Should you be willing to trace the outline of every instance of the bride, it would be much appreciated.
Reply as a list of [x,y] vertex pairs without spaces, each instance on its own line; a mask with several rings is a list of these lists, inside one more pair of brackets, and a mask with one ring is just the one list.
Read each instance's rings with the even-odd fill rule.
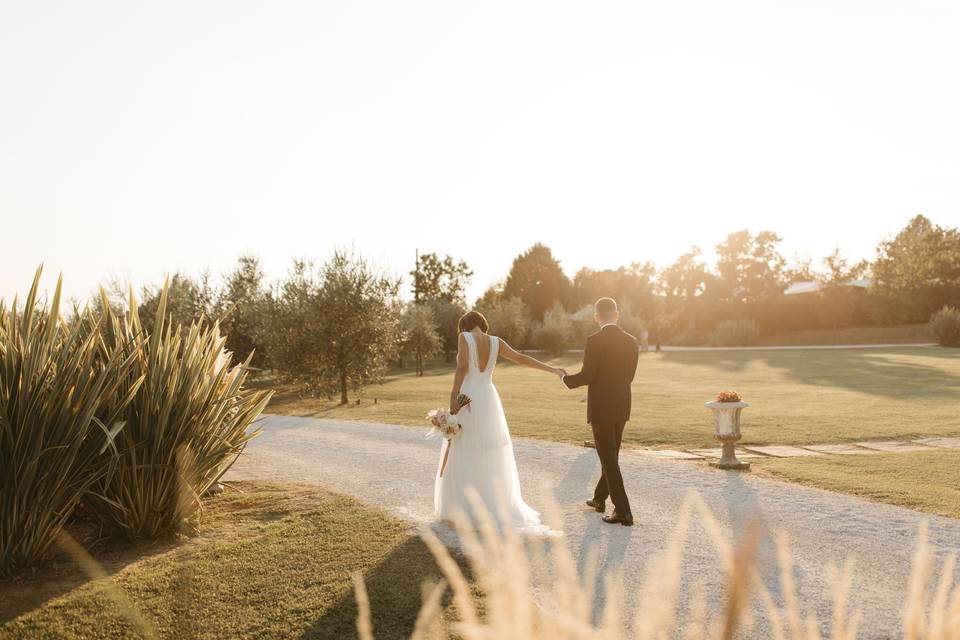
[[492,381],[493,368],[499,356],[518,364],[562,377],[565,372],[516,351],[504,341],[487,333],[488,324],[481,312],[469,311],[459,321],[457,365],[451,393],[450,407],[456,407],[458,397],[462,392],[472,401],[459,411],[458,418],[462,428],[460,434],[451,440],[445,440],[435,482],[434,500],[436,517],[445,521],[460,513],[475,521],[468,495],[472,489],[499,526],[509,525],[516,530],[531,533],[550,533],[549,529],[541,524],[539,514],[523,501],[511,437],[499,395]]

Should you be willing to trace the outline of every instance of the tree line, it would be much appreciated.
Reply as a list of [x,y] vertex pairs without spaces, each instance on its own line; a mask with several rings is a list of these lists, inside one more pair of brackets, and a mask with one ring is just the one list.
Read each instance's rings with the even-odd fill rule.
[[[893,238],[879,243],[873,261],[850,262],[838,249],[818,262],[785,260],[780,250],[781,237],[771,231],[734,231],[715,246],[716,262],[710,266],[696,246],[662,269],[640,261],[614,269],[582,268],[570,279],[548,246],[537,243],[515,258],[504,280],[488,288],[472,305],[486,315],[496,333],[518,348],[538,348],[555,354],[582,341],[593,330],[591,305],[601,295],[619,300],[624,328],[637,336],[646,331],[651,342],[679,344],[748,344],[758,336],[796,330],[926,322],[942,308],[960,306],[960,230],[938,226],[918,214]],[[466,290],[474,273],[466,262],[434,253],[419,254],[409,277],[409,297],[402,295],[404,279],[374,266],[359,253],[338,251],[322,264],[297,259],[279,282],[267,283],[257,257],[244,254],[217,287],[208,272],[195,279],[179,272],[169,279],[167,306],[175,321],[188,324],[202,317],[216,319],[227,338],[227,347],[241,360],[253,353],[252,366],[276,370],[283,378],[309,392],[336,397],[346,404],[351,392],[380,379],[390,364],[411,365],[422,375],[425,362],[437,357],[451,358],[457,345],[456,321],[467,308]],[[154,316],[161,287],[144,288],[139,313],[146,327]],[[818,283],[812,292],[786,297],[785,290],[797,281]],[[869,278],[870,287],[852,286],[853,281]]]

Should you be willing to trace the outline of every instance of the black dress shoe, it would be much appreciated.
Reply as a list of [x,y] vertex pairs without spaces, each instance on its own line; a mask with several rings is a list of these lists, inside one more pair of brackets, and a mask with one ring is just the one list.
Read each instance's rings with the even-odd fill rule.
[[596,511],[600,513],[605,513],[605,502],[599,502],[592,499],[586,501],[586,505],[592,508]]
[[622,515],[615,512],[615,513],[609,516],[605,516],[601,519],[606,523],[615,524],[620,524],[623,526],[633,526],[634,522],[632,515],[628,514],[626,515]]

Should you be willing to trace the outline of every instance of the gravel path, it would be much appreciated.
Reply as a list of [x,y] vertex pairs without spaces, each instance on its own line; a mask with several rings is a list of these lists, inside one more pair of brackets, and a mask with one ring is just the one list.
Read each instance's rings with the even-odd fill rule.
[[[791,540],[799,590],[804,603],[822,622],[830,620],[829,567],[852,557],[856,568],[851,604],[862,612],[860,638],[900,638],[900,615],[908,584],[914,545],[920,522],[929,520],[929,539],[939,561],[949,552],[960,551],[960,521],[926,515],[902,508],[869,502],[862,499],[682,462],[666,461],[627,452],[622,455],[622,469],[638,526],[631,528],[607,525],[583,505],[600,470],[595,451],[569,445],[517,438],[515,444],[525,500],[537,509],[553,500],[560,505],[565,536],[581,562],[591,548],[597,548],[602,568],[622,567],[627,595],[635,596],[644,579],[646,558],[662,548],[673,532],[675,517],[686,494],[692,490],[701,493],[731,536],[753,518],[772,531],[786,530]],[[423,439],[425,431],[388,425],[277,416],[268,416],[259,423],[265,433],[255,440],[228,475],[228,479],[268,479],[313,483],[346,493],[383,508],[419,526],[432,525],[432,485],[439,443]],[[684,585],[699,585],[707,593],[718,593],[722,578],[711,541],[696,525],[685,548]],[[768,535],[760,546],[761,573],[775,594],[778,577],[772,540]],[[761,614],[752,630],[740,637],[765,638],[770,634]],[[723,604],[713,601],[714,611]]]
[[[939,345],[934,342],[926,342],[922,343],[885,343],[863,344],[817,345],[784,345],[714,347],[706,346],[679,346],[661,345],[661,352],[703,352],[778,351],[817,350],[863,350],[915,348],[935,348]],[[583,353],[583,349],[568,349],[563,352],[567,354]],[[544,350],[523,350],[524,353],[535,354],[543,354]],[[656,345],[651,345],[648,351],[653,352]]]

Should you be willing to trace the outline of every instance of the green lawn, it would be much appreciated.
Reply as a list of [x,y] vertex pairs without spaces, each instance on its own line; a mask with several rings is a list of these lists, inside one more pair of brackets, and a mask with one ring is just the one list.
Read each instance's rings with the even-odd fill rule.
[[237,488],[209,501],[199,539],[130,547],[114,546],[93,554],[112,576],[96,582],[85,581],[70,564],[55,564],[21,577],[0,582],[0,638],[68,638],[135,637],[134,629],[104,586],[117,584],[157,638],[343,638],[355,636],[356,607],[352,590],[351,573],[363,571],[371,600],[374,632],[378,638],[409,637],[421,602],[421,581],[440,576],[433,558],[419,538],[412,536],[408,524],[351,499],[318,489],[258,483],[236,483]]
[[775,345],[845,345],[868,344],[905,344],[936,343],[937,339],[928,323],[904,325],[851,327],[840,329],[821,329],[794,331],[761,336],[756,344],[768,346]]
[[754,472],[834,491],[857,495],[881,502],[899,505],[926,512],[960,519],[960,451],[945,450],[940,451],[844,456],[829,456],[812,458],[765,459],[753,462]]
[[[645,353],[641,357],[634,386],[634,415],[624,435],[629,445],[669,447],[713,445],[711,416],[702,405],[722,389],[737,390],[751,406],[743,414],[743,444],[803,444],[931,435],[960,435],[960,350],[930,347],[877,350],[840,350],[689,352]],[[447,404],[453,368],[437,364],[420,379],[407,370],[392,372],[383,383],[364,390],[360,405],[341,407],[323,400],[298,398],[297,394],[281,387],[268,410],[275,413],[372,421],[423,426],[427,409]],[[579,443],[590,435],[585,422],[584,391],[568,391],[553,377],[501,362],[494,376],[514,435]],[[579,369],[579,358],[565,357],[552,361],[571,370]],[[260,383],[270,387],[269,378]]]

